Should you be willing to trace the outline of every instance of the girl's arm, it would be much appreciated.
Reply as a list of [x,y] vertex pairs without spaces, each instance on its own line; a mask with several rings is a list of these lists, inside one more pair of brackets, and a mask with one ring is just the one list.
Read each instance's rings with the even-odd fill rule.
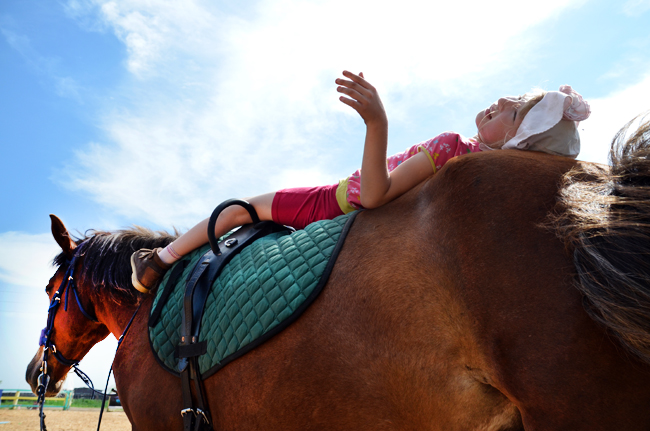
[[363,119],[367,127],[361,171],[361,203],[366,208],[375,208],[391,201],[401,195],[433,173],[433,169],[425,153],[420,153],[407,160],[390,173],[386,167],[388,123],[386,113],[375,88],[365,80],[362,72],[358,75],[344,70],[343,75],[351,80],[337,79],[336,83],[340,85],[336,90],[350,97],[341,96],[340,100],[357,111]]
[[402,163],[389,173],[389,185],[383,194],[379,194],[372,196],[366,200],[363,194],[363,183],[364,177],[363,168],[361,171],[361,183],[362,187],[361,196],[361,202],[364,207],[369,209],[381,206],[397,198],[411,189],[433,174],[434,170],[428,157],[425,152],[420,152]]

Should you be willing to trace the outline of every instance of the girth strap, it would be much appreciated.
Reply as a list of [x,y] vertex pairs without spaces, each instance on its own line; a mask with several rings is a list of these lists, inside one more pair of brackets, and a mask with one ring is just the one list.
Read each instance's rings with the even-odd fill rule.
[[[183,302],[180,344],[177,348],[183,403],[182,415],[185,431],[209,431],[213,430],[211,417],[207,405],[198,362],[198,358],[208,350],[206,341],[199,342],[200,327],[206,301],[214,281],[228,262],[244,248],[259,238],[275,232],[290,233],[294,230],[270,221],[260,221],[254,209],[248,202],[237,200],[228,200],[218,206],[212,214],[208,228],[208,234],[212,249],[205,253],[194,268],[187,283]],[[218,214],[230,205],[240,205],[247,209],[254,223],[243,226],[219,245],[214,237],[214,228]],[[157,308],[162,306],[169,295],[166,291],[171,284],[169,281],[163,292],[166,296],[160,298]],[[152,315],[153,324],[158,318],[159,313]],[[170,279],[175,275],[171,274]]]
[[[181,385],[184,407],[181,411],[183,421],[184,431],[213,431],[212,421],[209,410],[205,403],[205,396],[202,383],[198,369],[198,365],[197,356],[189,358],[188,365],[181,373]],[[192,390],[191,381],[194,381],[194,399],[192,396]]]

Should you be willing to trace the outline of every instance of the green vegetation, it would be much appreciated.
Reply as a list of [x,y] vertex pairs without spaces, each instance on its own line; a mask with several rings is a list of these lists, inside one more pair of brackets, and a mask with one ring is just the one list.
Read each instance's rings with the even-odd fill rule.
[[[97,398],[93,400],[87,399],[76,399],[72,400],[72,407],[83,408],[101,408],[102,398],[97,399]],[[52,407],[56,406],[63,407],[65,402],[65,398],[61,398],[56,400],[46,400],[46,406],[50,406]],[[23,407],[32,406],[36,407],[36,401],[18,400],[18,405]],[[14,401],[12,400],[2,400],[1,404],[3,407],[13,405]],[[26,397],[30,395],[25,394]],[[108,399],[107,402],[108,405]]]
[[[52,406],[60,406],[62,407],[64,405],[65,399],[63,398],[59,400],[49,400],[47,401],[47,405]],[[36,406],[36,401],[20,400],[18,402],[19,407],[20,406]],[[13,405],[14,401],[12,400],[2,400],[2,406],[4,406]]]
[[[72,402],[72,407],[88,408],[100,408],[102,403],[102,400],[100,396],[99,399],[89,400],[91,399],[74,399]],[[106,403],[108,404],[108,399]]]

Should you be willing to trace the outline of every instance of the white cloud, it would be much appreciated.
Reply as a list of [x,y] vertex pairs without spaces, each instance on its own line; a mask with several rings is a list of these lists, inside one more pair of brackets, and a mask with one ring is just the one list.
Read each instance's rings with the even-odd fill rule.
[[[218,49],[212,43],[221,30],[222,20],[212,14],[220,12],[213,8],[210,3],[199,0],[170,1],[124,0],[68,0],[65,9],[68,15],[76,20],[85,29],[91,31],[104,31],[110,28],[124,44],[127,50],[127,69],[136,76],[143,79],[156,75],[165,75],[172,71],[176,74],[189,66],[185,60],[192,60],[194,56],[200,56],[205,60]],[[174,65],[175,60],[180,63]]]
[[[344,68],[363,72],[380,91],[394,125],[411,121],[423,107],[442,106],[460,95],[479,97],[496,73],[524,64],[533,43],[522,35],[526,29],[584,1],[552,0],[541,10],[533,4],[512,0],[492,2],[428,2],[406,0],[399,3],[340,0],[309,2],[300,0],[258,1],[244,16],[218,9],[213,2],[198,0],[183,2],[132,0],[77,0],[67,3],[71,15],[82,21],[92,14],[102,23],[97,28],[110,28],[127,47],[126,67],[136,79],[123,83],[115,105],[106,105],[102,122],[107,138],[80,151],[68,185],[128,218],[144,218],[162,225],[179,224],[188,228],[225,198],[255,195],[295,184],[304,177],[332,184],[358,167],[363,141],[363,126],[355,113],[338,102],[333,81]],[[346,130],[352,121],[355,130]]]
[[55,273],[51,264],[53,258],[61,251],[51,234],[38,234],[34,235],[18,232],[0,233],[0,281],[7,284],[36,288],[43,293],[50,277]]
[[581,151],[578,158],[582,160],[608,164],[608,155],[612,140],[620,128],[635,117],[648,109],[647,97],[640,97],[640,95],[650,95],[650,74],[643,79],[639,82],[624,89],[613,93],[603,98],[589,100],[592,113],[589,119],[580,124],[581,142]]
[[72,98],[78,103],[82,105],[85,104],[81,95],[83,90],[76,81],[69,77],[60,78],[56,77],[55,80],[55,90],[57,94],[62,97]]
[[628,0],[623,6],[623,11],[626,15],[631,16],[635,16],[640,15],[644,13],[650,9],[650,0]]

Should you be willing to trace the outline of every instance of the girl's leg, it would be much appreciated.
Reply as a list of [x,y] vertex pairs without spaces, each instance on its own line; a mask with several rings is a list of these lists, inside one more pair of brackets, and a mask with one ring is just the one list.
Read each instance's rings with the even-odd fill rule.
[[[202,246],[208,242],[207,229],[209,218],[202,221],[174,241],[164,249],[149,250],[145,249],[138,250],[131,256],[132,276],[132,282],[135,288],[144,293],[148,293],[151,289],[155,288],[168,268],[181,257]],[[236,205],[227,208],[219,215],[215,227],[215,236],[218,238],[235,228],[251,222],[250,216],[244,208]],[[264,194],[246,200],[255,208],[260,220],[272,220],[272,204],[275,192]]]
[[[208,217],[179,237],[160,253],[160,259],[168,265],[170,265],[190,252],[208,243],[208,223],[210,219]],[[235,228],[246,224],[252,222],[251,218],[247,211],[238,205],[233,205],[222,211],[218,218],[214,229],[214,233],[217,238],[221,237]],[[271,215],[271,206],[276,192],[272,192],[246,199],[253,207],[261,220],[272,220]],[[167,249],[172,248],[171,252]]]
[[[202,246],[208,243],[207,229],[209,218],[206,218],[174,241],[170,245],[172,249],[177,255],[181,257]],[[249,214],[242,206],[235,205],[227,208],[219,215],[215,227],[215,236],[218,238],[235,228],[252,222]],[[275,192],[269,193],[245,199],[255,208],[260,220],[272,220],[272,204]],[[169,259],[165,252],[160,254],[161,259],[167,264],[172,264],[178,259],[171,255]]]

